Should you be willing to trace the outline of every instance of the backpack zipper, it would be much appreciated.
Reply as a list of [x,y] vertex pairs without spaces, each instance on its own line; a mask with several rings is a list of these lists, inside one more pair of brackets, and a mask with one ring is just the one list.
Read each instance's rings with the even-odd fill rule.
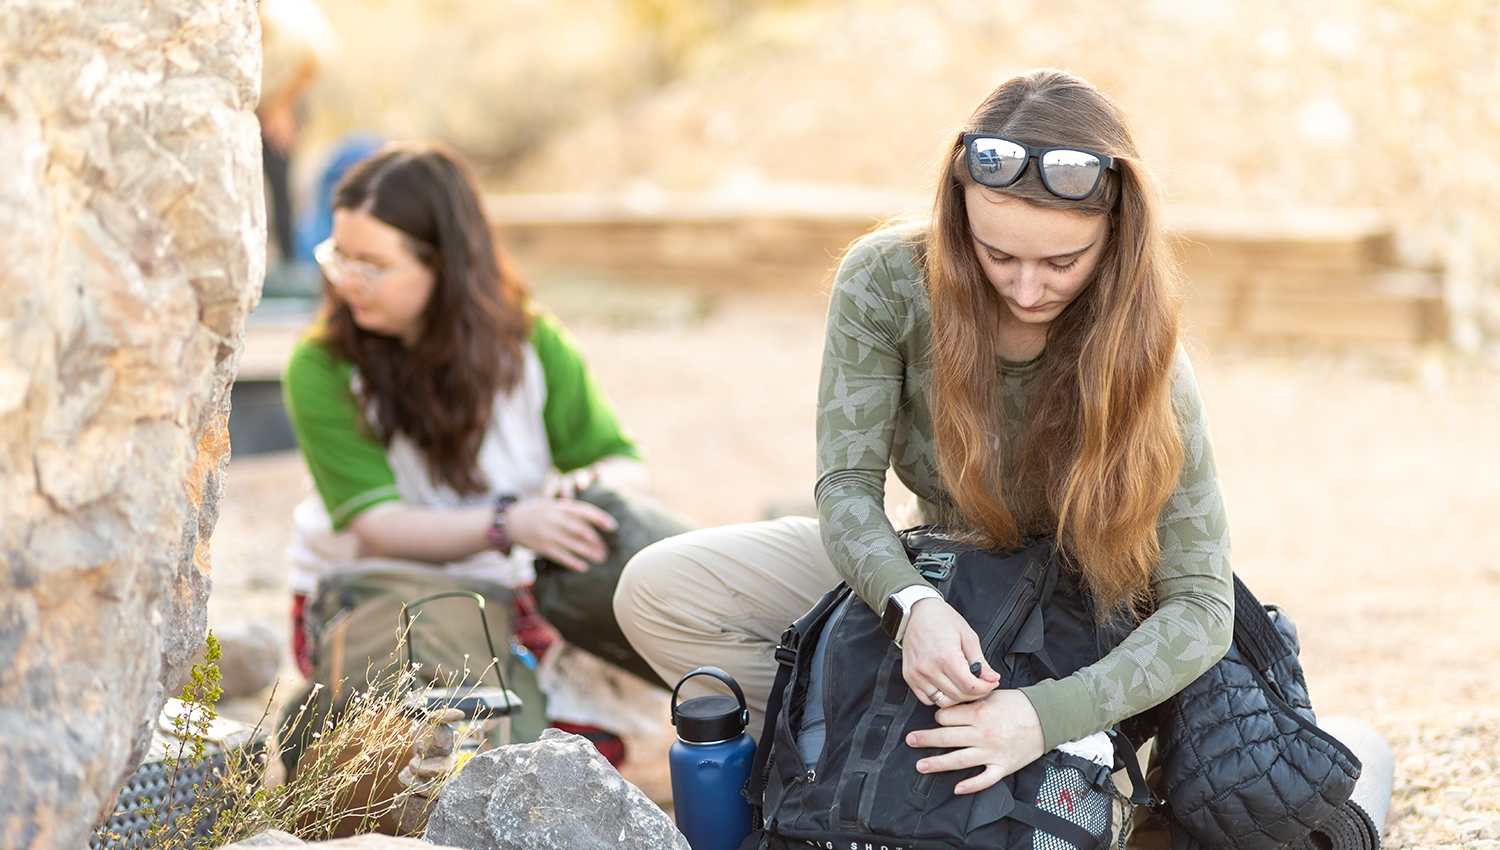
[[[1028,571],[1012,590],[1007,599],[1003,602],[1004,608],[998,617],[992,621],[993,634],[987,635],[990,644],[994,642],[1000,637],[1000,630],[1010,619],[1021,605],[1025,597],[1029,595],[1039,584],[1035,577]],[[998,649],[998,646],[985,645],[981,650],[988,656]]]

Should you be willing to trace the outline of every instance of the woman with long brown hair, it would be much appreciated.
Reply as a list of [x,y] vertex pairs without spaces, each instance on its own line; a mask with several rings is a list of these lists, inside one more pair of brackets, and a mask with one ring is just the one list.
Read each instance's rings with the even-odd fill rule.
[[[1119,108],[1097,88],[1070,74],[1048,69],[1020,75],[995,88],[954,136],[942,163],[931,221],[883,229],[858,240],[841,262],[830,304],[818,412],[818,520],[795,518],[694,532],[649,547],[632,560],[615,595],[616,614],[639,651],[669,683],[696,664],[713,663],[735,674],[755,707],[764,706],[776,669],[772,651],[783,629],[842,578],[888,623],[901,652],[904,679],[922,703],[937,706],[938,727],[909,734],[908,746],[944,750],[917,763],[921,772],[984,768],[956,786],[959,794],[980,791],[1063,743],[1091,736],[1170,697],[1218,660],[1231,643],[1232,603],[1227,527],[1200,397],[1179,337],[1179,286],[1161,226],[1155,190]],[[944,524],[993,548],[1051,534],[1076,570],[1100,620],[1124,616],[1134,629],[1118,648],[1073,675],[1020,689],[1002,687],[972,628],[913,567],[883,506],[888,468],[916,495],[923,520]]]
[[593,379],[575,342],[557,320],[530,301],[524,282],[502,262],[483,213],[476,181],[458,156],[438,144],[390,146],[353,167],[336,188],[333,236],[317,249],[327,296],[322,313],[291,355],[285,378],[288,412],[317,491],[297,508],[293,550],[294,642],[304,673],[311,672],[302,620],[307,598],[327,565],[367,558],[412,560],[522,588],[531,580],[533,554],[580,572],[607,554],[603,533],[616,526],[610,514],[574,496],[584,482],[599,480],[616,487],[641,487],[646,480],[636,444],[622,429],[606,396]]

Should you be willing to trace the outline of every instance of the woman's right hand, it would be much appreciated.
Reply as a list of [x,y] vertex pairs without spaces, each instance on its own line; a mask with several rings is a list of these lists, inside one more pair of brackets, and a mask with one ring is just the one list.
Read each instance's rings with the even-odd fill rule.
[[588,571],[589,564],[602,561],[607,555],[607,546],[599,532],[615,530],[616,522],[607,512],[587,502],[558,498],[535,498],[521,501],[511,506],[506,513],[506,525],[511,541],[567,568],[580,572]]
[[[963,617],[943,599],[925,598],[913,604],[902,640],[903,674],[905,680],[922,703],[945,708],[979,699],[999,687],[1000,677],[984,659],[978,636]],[[972,664],[977,661],[982,665],[977,676],[970,672]]]

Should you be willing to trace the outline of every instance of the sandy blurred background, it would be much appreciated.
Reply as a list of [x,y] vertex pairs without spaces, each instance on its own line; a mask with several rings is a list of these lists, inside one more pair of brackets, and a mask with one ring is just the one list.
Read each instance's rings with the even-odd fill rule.
[[[944,134],[997,82],[1030,66],[1057,65],[1092,79],[1124,105],[1175,209],[1214,208],[1249,216],[1301,210],[1373,211],[1391,224],[1401,265],[1433,273],[1449,311],[1443,340],[1420,346],[1357,347],[1310,340],[1195,338],[1191,350],[1211,419],[1231,519],[1235,567],[1264,600],[1281,603],[1298,622],[1316,707],[1372,722],[1396,747],[1397,783],[1388,846],[1487,848],[1500,841],[1500,477],[1500,4],[1475,0],[1145,0],[1141,2],[996,0],[320,0],[342,43],[338,57],[312,88],[295,173],[309,187],[328,145],[350,130],[371,130],[390,138],[441,137],[472,158],[493,193],[730,193],[800,182],[924,194]],[[778,287],[593,275],[581,295],[573,280],[534,273],[537,292],[567,320],[649,457],[658,496],[705,524],[747,521],[809,504],[813,478],[812,426],[826,281]],[[283,616],[290,507],[304,494],[303,469],[296,452],[236,455],[213,548],[215,583],[209,622]],[[627,776],[666,803],[665,738],[636,742]]]
[[[340,57],[311,93],[308,151],[348,130],[365,129],[393,137],[441,136],[474,158],[497,190],[549,191],[641,189],[698,190],[759,180],[797,180],[925,190],[943,136],[997,82],[1032,66],[1053,65],[1081,74],[1111,94],[1132,116],[1145,155],[1175,203],[1266,210],[1289,208],[1379,208],[1396,221],[1406,262],[1424,267],[1471,262],[1491,298],[1500,270],[1500,47],[1500,7],[1483,0],[1148,0],[1124,4],[1098,0],[549,0],[322,0],[344,46]],[[1483,319],[1492,335],[1500,331],[1500,309],[1489,303]]]

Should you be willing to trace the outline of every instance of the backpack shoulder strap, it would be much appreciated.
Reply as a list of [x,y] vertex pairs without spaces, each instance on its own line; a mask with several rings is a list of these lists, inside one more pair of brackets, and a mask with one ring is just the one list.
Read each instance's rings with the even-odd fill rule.
[[1234,641],[1247,663],[1262,675],[1274,665],[1292,654],[1292,648],[1278,631],[1268,616],[1263,605],[1244,584],[1238,576],[1234,576],[1235,613],[1234,618]]
[[755,750],[746,796],[752,807],[755,828],[760,828],[770,754],[774,743],[775,729],[783,707],[783,700],[801,650],[803,638],[822,625],[828,617],[853,591],[848,584],[843,582],[828,592],[806,613],[785,630],[775,651],[778,669],[766,706],[764,724]]

